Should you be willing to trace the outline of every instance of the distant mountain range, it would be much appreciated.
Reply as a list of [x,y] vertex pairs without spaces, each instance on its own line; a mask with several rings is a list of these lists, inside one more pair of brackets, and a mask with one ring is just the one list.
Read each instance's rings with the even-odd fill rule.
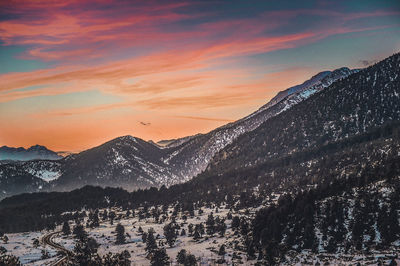
[[[117,138],[97,147],[55,161],[43,160],[12,163],[0,165],[0,180],[13,176],[25,177],[24,181],[9,182],[7,189],[3,189],[3,197],[20,193],[29,181],[34,185],[25,191],[37,191],[50,190],[65,191],[89,185],[121,187],[131,190],[153,186],[158,187],[164,185],[169,186],[187,181],[205,171],[204,175],[221,174],[229,170],[249,167],[264,162],[269,158],[290,154],[299,150],[364,132],[373,125],[380,125],[386,121],[398,118],[398,100],[395,96],[395,91],[391,94],[380,95],[381,90],[372,91],[368,89],[382,83],[388,89],[397,80],[393,74],[389,80],[387,74],[396,70],[381,66],[386,72],[377,69],[375,74],[370,72],[372,67],[363,70],[343,68],[319,73],[303,83],[280,92],[272,100],[250,115],[239,120],[216,129],[206,134],[200,134],[179,139],[162,141],[158,143],[149,142],[130,136]],[[392,110],[378,102],[384,96],[388,97]],[[362,88],[357,91],[351,90],[355,86]],[[378,108],[381,113],[371,113]],[[380,121],[369,120],[373,116]]]
[[0,160],[7,160],[26,161],[39,159],[48,160],[57,160],[63,158],[55,152],[50,150],[43,146],[37,145],[33,146],[29,147],[31,148],[26,149],[22,147],[16,148],[4,146],[0,147]]

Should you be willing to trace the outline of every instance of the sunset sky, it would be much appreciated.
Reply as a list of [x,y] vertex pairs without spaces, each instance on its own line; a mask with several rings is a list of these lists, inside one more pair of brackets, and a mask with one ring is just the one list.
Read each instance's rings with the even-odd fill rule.
[[0,145],[28,147],[38,143],[56,151],[78,151],[95,146],[120,135],[133,135],[149,141],[181,137],[207,131],[240,118],[254,111],[267,102],[279,91],[302,82],[318,72],[345,66],[352,68],[365,67],[400,50],[400,4],[399,0],[321,1],[120,1],[103,0],[95,1],[73,0],[54,1],[46,0],[0,0]]

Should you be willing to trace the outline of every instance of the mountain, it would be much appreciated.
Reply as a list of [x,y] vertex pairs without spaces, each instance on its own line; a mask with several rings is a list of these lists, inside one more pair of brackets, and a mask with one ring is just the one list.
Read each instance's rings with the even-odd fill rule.
[[51,183],[52,188],[56,190],[69,190],[83,186],[88,184],[93,185],[120,187],[130,190],[155,186],[162,184],[172,184],[174,177],[168,166],[160,159],[165,152],[156,145],[148,142],[141,139],[130,136],[124,136],[112,140],[99,146],[74,155],[69,156],[60,161],[62,165],[62,173],[59,178]]
[[[189,223],[198,228],[204,223],[208,237],[192,235],[191,246],[201,249],[207,240],[207,248],[215,242],[214,251],[223,244],[231,258],[252,265],[283,265],[332,263],[341,264],[375,264],[396,265],[400,248],[400,81],[400,54],[396,54],[374,65],[335,82],[325,89],[281,112],[280,101],[269,108],[278,112],[255,129],[238,137],[214,156],[206,170],[189,181],[168,187],[152,188],[129,193],[121,189],[85,187],[71,192],[59,193],[37,193],[14,196],[0,202],[0,231],[15,232],[38,230],[78,218],[75,211],[84,208],[93,214],[96,208],[110,208],[123,210],[120,218],[128,215],[126,210],[135,211],[128,223],[148,217],[147,222],[162,228],[173,220],[189,231]],[[154,160],[162,161],[168,153],[168,148],[156,150],[161,155]],[[187,235],[176,236],[182,248]],[[215,236],[214,226],[221,227],[221,218],[224,229]],[[156,233],[167,235],[161,229]]]
[[40,178],[37,177],[27,172],[17,164],[4,164],[0,166],[0,198],[4,198],[13,195],[28,192],[38,192],[42,190],[46,186],[46,182]]
[[43,146],[37,145],[33,146],[29,147],[31,148],[26,149],[22,147],[16,148],[4,146],[0,147],[0,161],[3,160],[9,160],[24,161],[40,159],[49,160],[57,160],[63,158],[60,156],[55,152],[50,150]]
[[359,71],[360,70],[351,70],[347,68],[342,68],[332,71],[325,71],[318,74],[301,84],[290,88],[280,93],[268,103],[255,112],[244,118],[216,129],[206,134],[201,134],[176,140],[160,142],[165,144],[166,153],[162,160],[171,167],[174,174],[180,177],[180,182],[189,180],[193,177],[205,170],[212,158],[217,153],[241,135],[252,131],[269,119],[287,110],[295,105],[327,87],[337,80],[344,78]]
[[238,138],[235,142],[228,146],[212,159],[208,171],[214,174],[220,173],[227,170],[240,169],[261,164],[271,159],[294,154],[315,147],[325,145],[367,132],[373,128],[378,127],[388,122],[400,120],[400,80],[399,53],[383,61],[346,78],[335,82],[325,90],[294,106],[288,111],[271,118],[255,130]]
[[[28,176],[32,175],[46,181],[46,186],[42,186],[43,190],[52,190],[65,191],[81,187],[85,185],[92,185],[120,187],[130,190],[154,186],[159,187],[163,185],[169,186],[187,181],[205,170],[214,155],[231,143],[241,135],[250,132],[255,129],[267,120],[287,110],[328,86],[335,81],[359,71],[342,68],[336,70],[321,72],[302,84],[288,89],[278,95],[288,94],[279,101],[274,99],[249,116],[216,129],[206,134],[199,134],[178,139],[168,140],[157,143],[149,142],[130,136],[121,137],[110,141],[104,144],[80,153],[70,155],[57,161],[42,160],[23,163],[14,163],[23,169]],[[34,150],[41,147],[36,145]]]

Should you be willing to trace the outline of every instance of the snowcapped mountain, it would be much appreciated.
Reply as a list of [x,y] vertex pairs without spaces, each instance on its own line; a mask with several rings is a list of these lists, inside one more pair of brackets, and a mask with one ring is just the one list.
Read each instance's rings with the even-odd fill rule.
[[[270,119],[255,130],[242,136],[214,157],[207,170],[215,175],[221,172],[232,171],[249,167],[255,167],[270,160],[308,150],[359,135],[382,125],[400,120],[400,54],[396,54],[375,65],[362,70],[355,74],[335,82],[320,93],[298,104],[292,106],[289,111],[281,113]],[[272,107],[278,107],[284,100]],[[327,80],[325,84],[330,84],[332,80]],[[309,91],[314,89],[315,85]],[[301,94],[305,92],[296,92]],[[290,95],[286,99],[290,99]]]
[[167,165],[161,159],[164,151],[156,145],[131,136],[124,136],[112,140],[99,146],[68,157],[60,161],[62,172],[57,180],[53,181],[50,186],[57,190],[67,190],[83,186],[88,184],[93,185],[119,187],[123,187],[131,190],[164,184],[169,185],[174,178],[174,176]]
[[[11,164],[18,168],[20,174],[25,173],[27,177],[34,178],[36,183],[40,181],[40,188],[65,191],[89,185],[121,187],[131,190],[153,186],[158,187],[164,185],[168,186],[184,182],[189,180],[206,169],[212,159],[215,155],[242,135],[252,131],[271,118],[287,110],[327,87],[337,80],[357,72],[346,68],[341,68],[333,71],[324,71],[314,76],[302,84],[290,88],[280,93],[268,103],[255,112],[244,118],[216,129],[206,134],[199,134],[178,139],[168,140],[157,143],[149,142],[130,136],[119,137],[97,147],[54,161],[46,159],[61,158],[55,153],[50,151],[50,158],[44,156],[48,150],[41,146],[34,146],[26,150],[18,148],[18,152],[27,152],[42,156],[47,160],[39,160],[23,162],[13,162],[5,161],[5,168],[11,168]],[[11,148],[3,148],[9,152]]]
[[179,182],[190,180],[193,177],[205,170],[210,161],[215,154],[231,143],[241,135],[252,131],[269,119],[288,109],[327,87],[337,80],[344,78],[360,70],[351,70],[347,68],[340,68],[333,71],[325,71],[319,73],[303,83],[281,92],[268,103],[255,112],[244,118],[216,129],[206,134],[202,134],[171,141],[166,145],[166,153],[162,158],[165,163],[171,167],[173,172],[176,176],[180,177]]
[[29,147],[31,148],[26,149],[22,147],[16,148],[4,146],[0,147],[0,160],[10,160],[25,161],[38,159],[57,160],[63,158],[60,156],[55,152],[50,150],[43,146],[37,145],[33,146]]

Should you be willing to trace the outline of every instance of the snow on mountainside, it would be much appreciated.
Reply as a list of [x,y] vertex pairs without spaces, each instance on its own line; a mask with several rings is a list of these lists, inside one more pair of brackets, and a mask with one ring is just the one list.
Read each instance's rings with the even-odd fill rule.
[[141,139],[130,136],[124,136],[112,140],[99,146],[72,156],[66,157],[62,162],[63,171],[59,178],[50,184],[53,188],[59,190],[66,190],[83,186],[83,185],[118,186],[128,189],[135,189],[153,186],[158,186],[162,184],[170,185],[174,178],[168,166],[163,163],[160,159],[164,151],[157,146]]
[[39,159],[57,160],[62,158],[61,156],[43,146],[37,145],[36,145],[26,149],[22,147],[16,148],[4,146],[0,147],[0,160],[10,160],[25,161]]
[[9,196],[21,193],[28,192],[36,192],[41,191],[46,184],[46,182],[41,179],[26,172],[20,165],[16,164],[4,164],[0,166],[0,199]]
[[[217,169],[224,171],[228,169],[243,169],[243,167],[253,167],[273,158],[289,155],[315,147],[346,139],[350,137],[364,133],[371,129],[400,119],[399,83],[400,55],[396,54],[375,65],[334,83],[326,89],[305,101],[294,106],[287,112],[282,113],[248,134],[242,136],[234,143],[213,158],[213,162],[209,164],[209,169],[213,174],[217,174]],[[332,80],[327,80],[325,84],[330,84]],[[278,107],[279,103],[268,110]]]
[[60,161],[44,160],[33,160],[35,161],[30,161],[22,163],[21,164],[22,168],[27,172],[36,177],[43,179],[43,180],[48,182],[57,179],[62,173],[62,165]]
[[[231,143],[238,137],[243,134],[252,131],[270,118],[279,114],[327,87],[337,80],[358,72],[358,70],[351,70],[347,68],[341,68],[333,71],[324,71],[314,76],[302,84],[290,88],[280,93],[268,103],[255,112],[244,118],[216,129],[206,134],[198,135],[194,136],[189,139],[185,138],[181,139],[183,144],[171,146],[163,159],[166,164],[170,165],[175,174],[181,178],[180,182],[189,180],[196,175],[205,170],[210,161],[215,154]],[[178,143],[180,139],[174,141]]]
[[[281,113],[326,87],[336,80],[343,78],[357,71],[346,68],[342,68],[331,72],[327,71],[321,72],[302,84],[288,89],[277,95],[287,94],[278,102],[276,98],[252,114],[244,118],[216,129],[206,134],[199,134],[178,139],[163,141],[157,143],[149,142],[130,136],[120,137],[94,148],[75,154],[70,155],[57,161],[41,160],[22,162],[6,162],[13,164],[29,178],[37,178],[45,183],[40,185],[48,189],[64,191],[81,187],[87,185],[112,186],[122,187],[129,190],[153,186],[158,187],[164,185],[168,186],[187,181],[198,174],[205,170],[214,155],[231,143],[241,135],[252,131],[258,127],[267,120]],[[45,150],[40,146],[35,146],[27,150]],[[15,184],[16,187],[24,187],[25,183]]]

